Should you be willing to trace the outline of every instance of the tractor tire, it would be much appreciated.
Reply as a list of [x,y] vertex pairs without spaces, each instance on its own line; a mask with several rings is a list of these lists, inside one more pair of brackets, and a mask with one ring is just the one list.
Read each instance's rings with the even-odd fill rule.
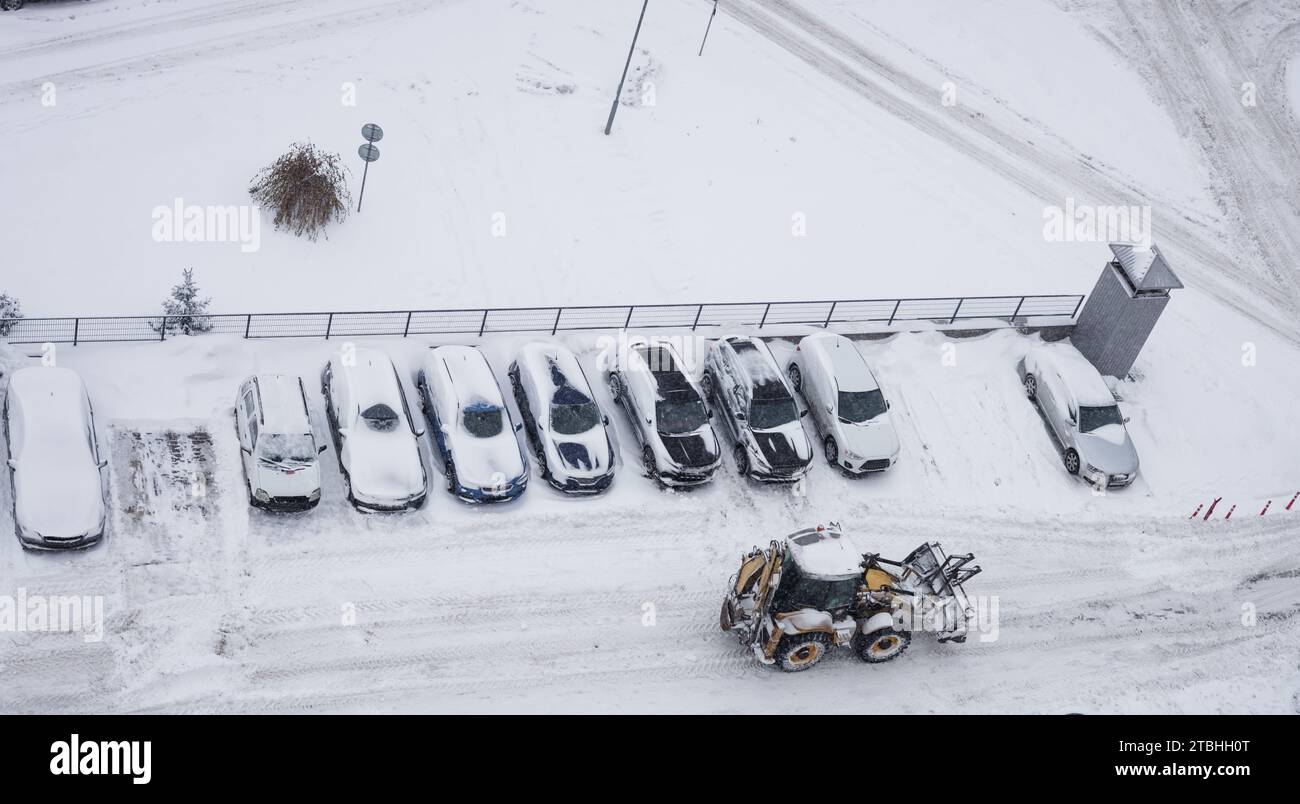
[[734,622],[728,600],[724,599],[721,610],[719,623],[721,628],[724,632],[728,632],[732,629]]
[[818,632],[783,636],[778,646],[775,657],[780,668],[787,672],[799,672],[810,668],[818,663],[829,653],[831,646],[830,637],[824,633]]
[[861,660],[870,663],[879,663],[892,660],[902,654],[910,643],[911,636],[910,632],[890,628],[886,628],[867,634],[855,634],[852,645],[854,651]]

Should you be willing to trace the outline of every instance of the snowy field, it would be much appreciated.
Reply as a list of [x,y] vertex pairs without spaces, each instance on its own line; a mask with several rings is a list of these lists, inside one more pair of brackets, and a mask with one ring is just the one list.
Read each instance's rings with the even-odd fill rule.
[[[1115,385],[1143,466],[1133,487],[1100,495],[1067,475],[1042,420],[1021,391],[1014,365],[1038,336],[1007,330],[964,339],[927,331],[858,342],[893,403],[903,456],[886,475],[850,480],[817,460],[801,495],[739,479],[728,456],[715,482],[694,492],[665,492],[641,475],[632,432],[612,408],[621,461],[612,490],[598,499],[567,500],[536,481],[519,502],[480,511],[454,501],[430,459],[430,502],[418,513],[364,516],[349,507],[332,449],[324,455],[324,501],[312,513],[277,517],[247,507],[231,408],[239,381],[261,371],[303,375],[319,432],[325,427],[318,375],[338,341],[249,341],[213,335],[156,343],[59,346],[58,362],[82,373],[94,401],[110,460],[111,523],[105,543],[78,555],[24,554],[12,534],[10,485],[0,483],[0,593],[105,595],[108,625],[101,643],[61,634],[0,633],[0,712],[526,711],[741,712],[1300,712],[1300,508],[1282,509],[1300,485],[1299,147],[1300,13],[1290,2],[742,0],[723,3],[703,57],[696,56],[711,4],[700,0],[652,0],[612,137],[600,135],[641,3],[567,0],[53,0],[0,16],[0,131],[22,146],[0,151],[0,291],[18,295],[28,316],[151,313],[189,265],[219,312],[601,304],[1089,292],[1108,253],[1104,244],[1047,242],[1042,231],[1046,204],[1151,204],[1155,237],[1184,281],[1130,376]],[[976,556],[984,570],[969,591],[1000,600],[998,639],[941,646],[920,636],[898,662],[867,667],[845,652],[804,675],[765,669],[716,623],[723,592],[742,551],[802,526],[839,520],[861,548],[897,558],[928,539]],[[314,244],[263,227],[256,252],[231,243],[155,243],[150,212],[161,204],[246,204],[249,178],[298,138],[342,153],[359,175],[359,126],[374,121],[386,130],[363,210]],[[390,351],[407,382],[430,338],[366,341]],[[528,335],[477,338],[500,377]],[[600,333],[560,334],[595,378]],[[1240,506],[1231,521],[1188,518],[1215,497]],[[1243,81],[1256,84],[1258,105],[1239,103]],[[36,346],[11,351],[13,363],[36,362]]]

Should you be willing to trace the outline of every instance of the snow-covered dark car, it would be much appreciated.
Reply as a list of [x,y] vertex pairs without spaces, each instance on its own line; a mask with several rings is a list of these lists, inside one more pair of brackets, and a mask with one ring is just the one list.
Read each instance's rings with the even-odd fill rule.
[[553,487],[567,494],[582,495],[598,494],[611,486],[615,470],[614,450],[608,430],[609,420],[596,401],[585,374],[574,354],[559,344],[535,342],[524,346],[508,371],[527,437],[536,457],[538,472]]
[[327,416],[340,466],[349,487],[349,499],[359,510],[384,512],[420,508],[426,499],[427,475],[420,455],[418,439],[423,433],[411,417],[405,394],[393,363],[383,351],[358,347],[347,359],[337,358],[326,364],[322,376],[322,392],[326,400]]
[[240,386],[235,411],[237,432],[250,501],[254,506],[274,511],[305,511],[316,506],[321,496],[321,477],[318,456],[326,447],[316,443],[303,384],[299,377],[280,375],[258,375],[247,378]]
[[1023,383],[1027,395],[1039,408],[1062,449],[1065,468],[1070,474],[1082,476],[1097,487],[1121,487],[1130,485],[1138,474],[1139,464],[1137,452],[1125,426],[1127,420],[1120,411],[1114,396],[1094,366],[1072,346],[1064,343],[1044,343],[1030,349],[1023,361]]
[[106,526],[106,486],[103,474],[108,462],[101,454],[91,404],[81,378],[69,368],[32,366],[15,371],[9,379],[3,414],[17,537],[24,548],[49,550],[87,547],[101,540]]
[[14,11],[22,9],[24,7],[26,0],[0,0],[0,11]]
[[423,360],[416,380],[422,407],[433,433],[436,450],[443,463],[449,491],[461,500],[472,503],[504,502],[516,499],[527,489],[528,462],[515,433],[523,426],[514,424],[490,365],[480,350],[470,346],[448,345],[431,348]]
[[737,468],[741,475],[769,482],[793,482],[806,475],[812,459],[812,445],[799,420],[807,411],[801,411],[776,361],[763,340],[745,336],[727,336],[710,343],[701,384],[706,397],[717,403],[734,445],[733,452]]
[[710,421],[711,415],[695,382],[685,374],[680,357],[668,342],[632,346],[620,354],[608,377],[609,390],[615,401],[625,410],[640,444],[643,464],[650,475],[669,486],[690,486],[710,481],[720,464],[719,443]]

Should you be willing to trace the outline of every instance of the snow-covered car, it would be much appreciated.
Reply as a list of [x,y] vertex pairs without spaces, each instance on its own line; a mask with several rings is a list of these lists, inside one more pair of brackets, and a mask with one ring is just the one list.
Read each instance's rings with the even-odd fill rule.
[[360,510],[385,512],[420,508],[426,499],[427,474],[421,459],[418,438],[424,434],[411,416],[400,379],[393,364],[386,354],[376,349],[358,348],[348,359],[336,358],[327,363],[322,374],[322,392],[326,401],[327,417],[340,466],[349,487],[348,499]]
[[615,470],[614,450],[608,430],[609,420],[596,401],[588,380],[575,355],[568,349],[554,343],[534,342],[524,346],[508,372],[527,437],[536,457],[539,475],[555,488],[568,494],[584,495],[601,493],[611,485]]
[[706,398],[713,400],[722,411],[721,416],[734,443],[733,453],[739,474],[770,482],[791,482],[803,478],[812,462],[812,445],[800,421],[806,410],[801,411],[766,343],[760,339],[746,336],[727,336],[710,343],[701,384]]
[[807,336],[800,341],[787,368],[787,374],[792,385],[806,401],[826,459],[831,464],[853,474],[884,471],[896,464],[900,451],[900,443],[889,412],[890,405],[867,361],[849,338],[833,333],[824,332]]
[[522,426],[514,424],[496,379],[486,358],[477,348],[459,345],[432,347],[423,359],[417,379],[422,408],[432,429],[436,450],[444,466],[448,491],[463,501],[474,503],[504,502],[516,499],[527,489],[528,462],[516,434]]
[[0,0],[0,11],[14,11],[22,9],[24,7],[26,0]]
[[106,525],[106,459],[101,455],[91,402],[81,379],[71,368],[34,366],[20,369],[10,375],[3,413],[16,533],[23,547],[30,549],[60,549],[88,547],[102,539]]
[[302,511],[316,507],[321,495],[321,475],[317,456],[325,450],[325,445],[317,445],[311,421],[304,387],[301,378],[281,375],[258,375],[247,378],[240,386],[236,407],[236,426],[250,502],[255,506],[277,511]]
[[720,449],[701,390],[683,370],[681,358],[669,343],[635,345],[621,353],[609,373],[607,381],[612,398],[625,410],[640,445],[643,464],[649,474],[667,486],[691,486],[710,481],[720,464]]
[[1123,487],[1133,482],[1139,470],[1138,454],[1126,428],[1127,418],[1122,415],[1114,396],[1095,367],[1071,345],[1060,343],[1044,343],[1031,348],[1024,359],[1022,368],[1024,389],[1029,399],[1036,403],[1061,447],[1066,470],[1073,475],[1080,475],[1098,487]]

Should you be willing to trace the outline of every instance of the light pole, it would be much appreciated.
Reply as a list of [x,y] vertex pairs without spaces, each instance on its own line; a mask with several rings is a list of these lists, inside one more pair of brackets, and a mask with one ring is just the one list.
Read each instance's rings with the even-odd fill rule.
[[710,15],[698,55],[701,56],[703,52],[711,26],[713,20],[716,15],[718,0],[714,0],[713,10]]
[[649,0],[644,0],[643,5],[622,75],[611,108],[605,131],[606,136],[610,134],[621,96],[626,76],[647,8]]

